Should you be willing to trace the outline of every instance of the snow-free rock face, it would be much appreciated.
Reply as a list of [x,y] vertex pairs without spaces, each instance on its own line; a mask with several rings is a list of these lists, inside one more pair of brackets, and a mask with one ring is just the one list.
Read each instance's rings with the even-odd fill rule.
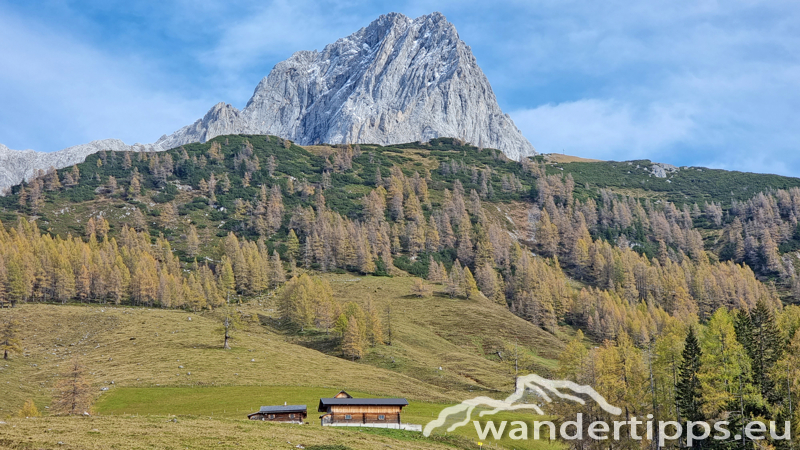
[[534,148],[499,107],[490,85],[469,48],[459,37],[454,26],[438,12],[413,20],[401,14],[393,13],[380,17],[368,26],[327,46],[321,51],[300,51],[275,66],[269,75],[260,82],[246,107],[240,111],[230,105],[218,104],[201,119],[156,143],[167,148],[192,142],[203,142],[218,135],[233,133],[278,135],[304,145],[320,143],[374,143],[384,145],[428,140],[438,137],[457,137],[478,146],[500,149],[512,159],[534,154]]
[[46,153],[29,150],[12,150],[0,143],[0,196],[4,190],[25,180],[33,178],[38,170],[47,170],[52,167],[57,169],[83,162],[87,156],[102,150],[117,151],[146,151],[161,150],[151,145],[144,145],[140,144],[128,145],[118,139],[105,139],[71,147],[55,152]]
[[38,169],[61,168],[83,161],[87,155],[104,150],[160,151],[226,134],[270,134],[289,139],[301,145],[320,143],[369,143],[385,145],[418,141],[424,142],[437,137],[456,137],[477,146],[500,149],[511,159],[535,154],[534,148],[499,107],[491,87],[468,46],[460,40],[455,28],[438,12],[413,20],[401,14],[393,13],[380,17],[368,26],[327,46],[321,51],[300,51],[276,66],[259,84],[243,111],[224,103],[217,104],[202,118],[168,136],[163,136],[153,144],[129,146],[118,140],[110,139],[92,142],[51,153],[10,150],[0,144],[0,191],[31,177]]

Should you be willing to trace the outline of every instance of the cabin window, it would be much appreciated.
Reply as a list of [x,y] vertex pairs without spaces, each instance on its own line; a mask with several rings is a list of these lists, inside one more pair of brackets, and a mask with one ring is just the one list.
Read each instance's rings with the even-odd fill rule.
[[378,415],[378,420],[385,420],[385,415]]
[[293,419],[295,418],[295,414],[289,414],[289,418]]
[[273,414],[269,414],[268,417],[270,419],[274,419],[275,417],[275,415]]
[[345,420],[351,420],[352,418],[353,417],[349,414],[348,414],[346,415],[345,416]]

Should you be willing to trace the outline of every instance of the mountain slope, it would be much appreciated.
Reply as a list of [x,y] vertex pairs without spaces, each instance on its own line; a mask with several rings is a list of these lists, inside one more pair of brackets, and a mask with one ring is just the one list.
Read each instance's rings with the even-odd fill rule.
[[[8,368],[0,367],[0,384],[16,383],[19,388],[0,399],[0,417],[15,412],[27,397],[47,402],[55,382],[52,377],[64,363],[77,354],[91,371],[93,384],[113,389],[126,387],[229,386],[292,386],[338,388],[388,396],[403,396],[412,400],[448,403],[470,397],[472,390],[487,393],[510,391],[513,385],[512,371],[495,356],[492,350],[502,349],[502,342],[518,342],[520,349],[537,351],[537,373],[545,373],[553,365],[563,345],[558,339],[512,314],[502,306],[479,300],[450,299],[440,295],[417,300],[405,297],[413,281],[410,277],[386,278],[328,274],[323,277],[333,285],[336,298],[362,303],[372,299],[383,312],[391,305],[392,343],[370,348],[367,357],[356,363],[342,358],[339,351],[320,352],[308,340],[329,338],[324,332],[296,334],[280,324],[275,299],[247,302],[235,308],[243,317],[241,328],[235,332],[231,351],[221,350],[222,338],[215,330],[219,325],[219,315],[210,311],[198,312],[137,308],[121,308],[110,305],[91,306],[24,304],[4,312],[4,320],[16,319],[25,327],[19,332],[24,341],[24,356],[12,354]],[[263,377],[270,369],[281,376]],[[382,295],[369,298],[376,289]],[[171,411],[190,414],[198,411]]]

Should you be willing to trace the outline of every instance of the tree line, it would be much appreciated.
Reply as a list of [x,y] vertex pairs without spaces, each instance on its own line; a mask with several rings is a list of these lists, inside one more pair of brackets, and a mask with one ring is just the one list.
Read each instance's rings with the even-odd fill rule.
[[232,233],[222,242],[221,259],[214,261],[193,262],[186,267],[175,255],[169,241],[162,237],[152,240],[148,233],[136,231],[125,224],[117,238],[104,235],[101,241],[94,232],[85,240],[79,237],[63,238],[40,232],[35,222],[20,219],[15,227],[7,231],[0,223],[0,300],[14,303],[23,302],[65,302],[72,301],[124,304],[198,310],[208,307],[218,307],[230,300],[232,295],[254,295],[276,287],[285,281],[284,267],[277,252],[270,253],[264,242],[240,241]]

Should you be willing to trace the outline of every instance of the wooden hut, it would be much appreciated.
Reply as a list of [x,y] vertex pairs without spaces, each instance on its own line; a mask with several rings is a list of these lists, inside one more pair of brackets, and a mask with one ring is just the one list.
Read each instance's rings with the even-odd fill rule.
[[407,400],[402,398],[355,398],[343,391],[331,398],[321,398],[319,404],[318,411],[324,413],[320,418],[322,426],[356,426],[401,428],[401,414],[402,408],[408,405]]
[[281,406],[262,406],[259,411],[248,415],[249,420],[257,420],[274,422],[303,424],[305,419],[307,416],[307,409],[306,405],[285,405]]

